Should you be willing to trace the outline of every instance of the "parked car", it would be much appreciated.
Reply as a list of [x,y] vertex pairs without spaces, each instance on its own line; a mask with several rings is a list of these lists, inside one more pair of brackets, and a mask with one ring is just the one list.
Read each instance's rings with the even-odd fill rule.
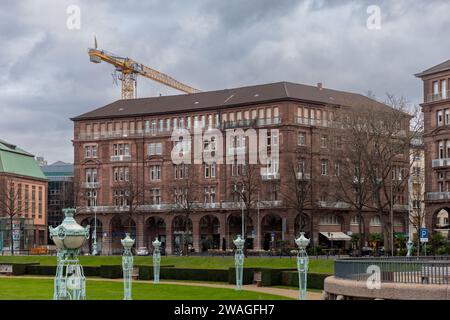
[[149,255],[149,251],[148,251],[147,247],[139,247],[136,252],[137,255],[140,256],[145,256]]

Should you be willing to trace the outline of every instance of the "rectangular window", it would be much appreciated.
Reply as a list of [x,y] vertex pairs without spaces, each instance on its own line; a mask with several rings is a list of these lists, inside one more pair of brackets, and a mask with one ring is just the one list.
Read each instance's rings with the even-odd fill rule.
[[163,119],[159,119],[158,124],[158,131],[162,132],[164,129],[164,123]]
[[25,213],[28,214],[29,214],[29,186],[27,185],[25,185]]
[[34,186],[32,186],[31,204],[31,208],[32,216],[34,217],[36,213],[36,187]]
[[18,208],[19,214],[22,214],[22,185],[20,184],[18,184],[17,191],[17,198]]
[[170,131],[171,126],[171,122],[170,119],[166,119],[166,131]]
[[198,116],[194,116],[194,128],[198,128]]
[[148,153],[151,156],[158,155],[162,155],[162,143],[151,143],[147,146],[149,146]]
[[306,172],[306,168],[305,161],[304,159],[300,159],[299,162],[299,173],[304,173]]
[[157,181],[161,180],[161,166],[159,165],[154,165],[150,166],[150,179],[153,181]]
[[441,83],[441,89],[442,99],[447,99],[447,82],[446,80],[442,80]]
[[209,166],[211,166],[211,177],[214,178],[216,177],[216,165],[217,164],[213,163]]
[[335,170],[334,175],[336,176],[340,176],[340,164],[339,162],[335,162],[335,168],[334,168]]
[[204,177],[206,178],[210,178],[210,165],[208,164],[204,164]]
[[305,144],[306,146],[306,140],[305,133],[298,133],[298,145],[304,146]]
[[433,93],[434,95],[438,95],[439,93],[439,83],[438,81],[434,81],[433,84]]
[[159,205],[161,202],[161,193],[160,189],[156,188],[155,189],[151,189],[152,204],[157,205]]
[[186,121],[186,125],[187,129],[190,129],[191,127],[191,118],[192,117],[188,116]]
[[89,146],[85,146],[85,158],[90,158],[91,156],[91,147]]
[[328,160],[322,160],[321,163],[321,175],[326,176],[328,173],[327,168],[328,170]]
[[445,125],[449,125],[450,123],[450,114],[449,109],[446,109],[445,112]]
[[38,213],[39,217],[42,217],[43,209],[42,204],[43,206],[43,198],[42,187],[39,187],[38,190]]
[[439,110],[437,114],[437,120],[438,126],[442,126],[443,124],[443,111],[441,110]]
[[327,148],[327,143],[328,137],[326,135],[322,135],[321,138],[321,148]]
[[272,136],[272,144],[273,146],[277,146],[279,141],[278,136],[278,130],[271,130]]
[[92,146],[92,156],[93,158],[97,158],[97,146]]

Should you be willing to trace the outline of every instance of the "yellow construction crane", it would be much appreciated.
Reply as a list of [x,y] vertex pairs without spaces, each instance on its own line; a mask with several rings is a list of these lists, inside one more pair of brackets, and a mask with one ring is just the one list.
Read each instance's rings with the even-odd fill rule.
[[140,75],[186,93],[195,93],[201,91],[184,84],[163,73],[148,67],[129,58],[124,58],[97,48],[97,42],[95,38],[95,48],[90,48],[88,52],[91,62],[95,63],[99,63],[102,61],[112,64],[117,72],[119,72],[119,80],[121,80],[121,91],[122,99],[131,99],[136,98],[136,89],[137,75]]

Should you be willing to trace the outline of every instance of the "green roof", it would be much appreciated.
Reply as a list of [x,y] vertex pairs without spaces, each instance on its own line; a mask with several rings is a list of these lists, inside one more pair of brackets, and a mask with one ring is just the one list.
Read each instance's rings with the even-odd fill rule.
[[45,175],[43,173],[38,164],[35,160],[33,155],[18,147],[5,141],[0,140],[0,173],[7,173],[14,174],[31,177],[33,178],[46,179]]

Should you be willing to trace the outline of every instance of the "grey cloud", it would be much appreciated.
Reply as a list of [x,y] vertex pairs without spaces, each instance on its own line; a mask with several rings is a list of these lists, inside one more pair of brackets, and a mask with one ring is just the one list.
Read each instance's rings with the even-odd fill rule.
[[[363,93],[372,90],[380,99],[386,91],[405,96],[415,103],[419,103],[421,98],[421,83],[413,74],[449,58],[449,45],[446,38],[450,25],[448,14],[450,2],[442,0],[429,1],[411,0],[337,1],[333,0],[283,1],[268,0],[194,1],[104,1],[94,2],[86,0],[28,1],[0,2],[0,67],[3,71],[0,77],[0,136],[50,160],[73,161],[73,153],[71,140],[73,125],[69,118],[115,100],[120,96],[120,89],[112,83],[113,66],[103,63],[96,65],[89,62],[87,50],[96,34],[101,48],[129,57],[169,74],[182,81],[204,90],[285,80],[308,84],[323,82],[326,87]],[[138,96],[172,94],[177,92],[140,77],[138,84]],[[367,5],[379,4],[382,15],[382,28],[378,32],[366,29]],[[71,4],[78,4],[81,9],[81,30],[70,31],[66,27],[66,7]]]

